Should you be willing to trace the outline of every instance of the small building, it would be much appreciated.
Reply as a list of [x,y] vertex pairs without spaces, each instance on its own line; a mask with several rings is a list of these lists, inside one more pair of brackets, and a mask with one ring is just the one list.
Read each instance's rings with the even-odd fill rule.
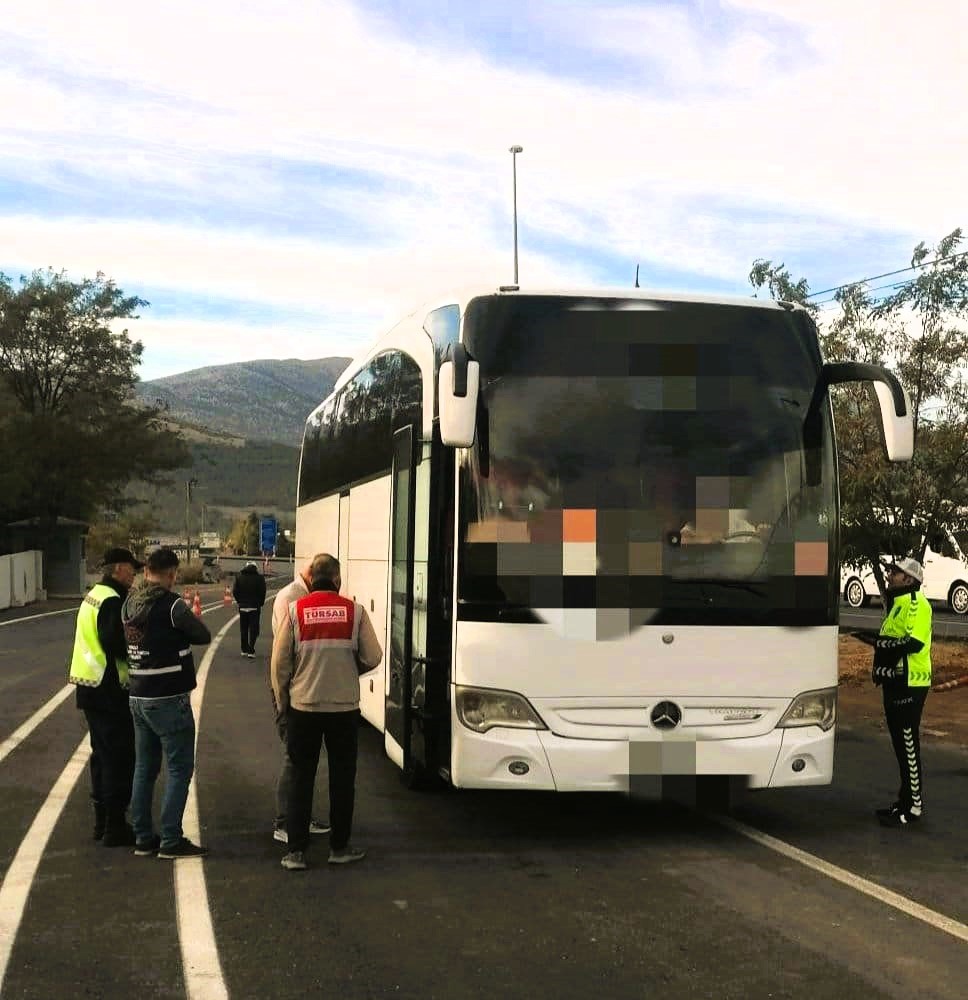
[[40,527],[40,518],[30,518],[6,524],[4,531],[4,546],[11,554],[41,549],[44,553],[43,578],[37,580],[38,597],[61,597],[80,598],[87,591],[85,545],[88,526],[87,522],[65,517],[59,517],[45,546]]

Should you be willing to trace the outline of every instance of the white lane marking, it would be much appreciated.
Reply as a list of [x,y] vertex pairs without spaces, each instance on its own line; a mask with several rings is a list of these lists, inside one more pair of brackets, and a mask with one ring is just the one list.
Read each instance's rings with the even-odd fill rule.
[[722,816],[711,816],[716,822],[753,841],[896,909],[960,940],[968,943],[968,926],[831,863],[738,821]]
[[[228,993],[223,976],[212,922],[202,858],[173,861],[177,923],[186,989],[189,1000],[227,1000]],[[195,747],[197,751],[202,705],[209,668],[221,641],[238,619],[235,615],[216,635],[202,659],[196,677],[197,685],[191,697],[196,719]],[[191,783],[183,820],[184,836],[199,844],[200,838],[196,771]]]
[[[57,708],[66,700],[75,689],[75,685],[67,684],[7,738],[0,745],[0,763],[21,743]],[[219,603],[203,609],[203,613],[221,608],[223,604]],[[228,624],[232,624],[238,619],[234,618]],[[58,614],[63,612],[52,612],[52,614]],[[72,608],[66,610],[77,611]],[[1,624],[10,624],[6,622]]]
[[0,994],[11,954],[35,875],[51,834],[78,779],[83,772],[91,753],[87,735],[85,735],[56,781],[20,846],[0,885]]
[[[0,621],[0,627],[43,618],[54,615],[58,615],[68,613],[77,613],[78,607],[79,606],[75,605],[68,608],[64,609],[17,618]],[[207,606],[203,606],[203,611],[212,610],[223,606],[223,602],[220,601]]]
[[0,622],[0,627],[38,619],[70,612],[76,613],[78,609],[76,605],[69,608],[18,618],[10,619]]
[[[52,788],[20,846],[0,885],[0,995],[12,951],[36,872],[50,836],[76,783],[84,771],[91,754],[89,736],[85,735]],[[75,687],[68,684],[0,745],[0,761],[8,754],[68,697]],[[190,998],[220,1000],[228,995],[220,978],[221,993],[210,989],[189,992]],[[219,632],[210,649],[213,654],[225,632],[237,621],[237,615]],[[201,664],[205,672],[199,681],[199,687],[203,689],[210,656],[208,651]],[[211,930],[211,922],[202,878],[202,889],[205,906],[204,918]],[[179,861],[176,865],[192,865],[191,861]],[[197,799],[194,805],[197,829]],[[223,605],[217,604],[208,610],[214,610]],[[185,907],[184,903],[179,908],[179,915]]]
[[[207,894],[203,858],[173,861],[177,923],[186,989],[189,1000],[227,1000],[228,994],[222,971]],[[196,719],[196,758],[204,694],[209,670],[215,654],[228,631],[240,620],[236,614],[217,633],[201,661],[196,677],[197,685],[191,697]],[[182,823],[184,836],[197,843],[201,842],[196,775],[193,775]],[[206,610],[223,607],[221,602]]]
[[75,685],[67,684],[7,738],[0,745],[0,762],[30,735],[32,731],[66,700],[75,689]]

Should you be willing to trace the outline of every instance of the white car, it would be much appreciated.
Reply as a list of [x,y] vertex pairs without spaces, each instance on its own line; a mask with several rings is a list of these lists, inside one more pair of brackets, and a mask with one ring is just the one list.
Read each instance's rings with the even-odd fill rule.
[[[944,556],[930,548],[925,551],[924,566],[925,576],[922,586],[923,593],[931,601],[946,602],[952,611],[960,615],[968,614],[968,564],[962,550],[953,536],[949,536],[948,541],[953,551],[958,553],[958,557]],[[880,595],[870,567],[860,570],[844,566],[841,571],[841,592],[844,600],[851,608],[860,608],[869,604],[872,599],[880,600]],[[884,556],[883,561],[889,561],[890,557]]]

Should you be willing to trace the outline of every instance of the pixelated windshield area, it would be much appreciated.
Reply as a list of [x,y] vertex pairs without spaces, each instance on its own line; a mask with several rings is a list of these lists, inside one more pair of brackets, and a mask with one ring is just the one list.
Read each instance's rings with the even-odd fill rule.
[[820,363],[804,333],[784,311],[690,305],[680,309],[532,311],[492,324],[492,343],[480,346],[482,389],[477,446],[467,451],[461,475],[461,597],[464,612],[487,617],[487,609],[528,609],[567,635],[589,639],[616,639],[645,624],[678,621],[807,623],[829,613],[836,506],[829,426],[811,476],[802,430]]

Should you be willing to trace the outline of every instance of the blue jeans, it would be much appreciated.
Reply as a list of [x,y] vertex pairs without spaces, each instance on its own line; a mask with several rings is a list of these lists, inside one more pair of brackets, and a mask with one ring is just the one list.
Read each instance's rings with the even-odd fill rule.
[[183,837],[182,820],[190,783],[194,770],[195,724],[189,693],[168,697],[151,699],[131,697],[129,702],[134,724],[136,759],[131,800],[132,825],[138,842],[148,842],[153,837],[152,804],[155,782],[159,774],[163,752],[166,765],[166,783],[162,807],[160,834],[162,847],[174,847]]

